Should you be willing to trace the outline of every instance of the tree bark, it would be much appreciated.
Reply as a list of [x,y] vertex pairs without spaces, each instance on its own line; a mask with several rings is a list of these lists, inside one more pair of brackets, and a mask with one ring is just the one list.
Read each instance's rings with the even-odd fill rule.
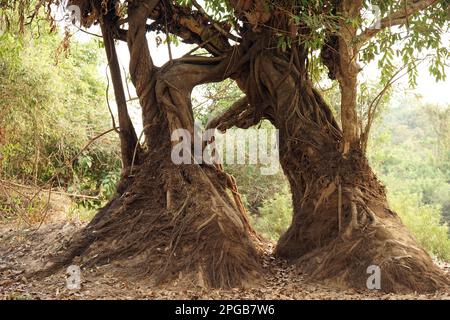
[[[280,131],[280,161],[291,187],[294,211],[292,224],[276,245],[276,254],[300,265],[304,271],[314,278],[331,280],[348,286],[365,289],[368,276],[367,270],[372,264],[381,268],[381,290],[388,292],[414,291],[429,292],[442,289],[449,285],[449,281],[424,250],[419,247],[416,240],[403,225],[397,214],[389,209],[384,188],[375,176],[358,144],[352,144],[344,154],[341,147],[344,137],[329,108],[310,82],[304,69],[293,72],[286,57],[283,69],[281,62],[274,62],[273,55],[260,58],[258,69],[261,73],[259,80],[269,92],[273,102],[269,116]],[[282,82],[278,85],[274,91],[274,84]]]

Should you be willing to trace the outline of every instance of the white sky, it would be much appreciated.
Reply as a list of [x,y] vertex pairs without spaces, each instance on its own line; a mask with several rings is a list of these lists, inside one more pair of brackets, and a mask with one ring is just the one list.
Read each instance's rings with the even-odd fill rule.
[[[447,78],[445,82],[436,82],[434,78],[429,74],[427,65],[419,66],[418,87],[413,91],[422,96],[424,101],[427,102],[442,105],[450,105],[450,69],[448,66],[446,69]],[[406,79],[404,79],[403,83],[406,87],[408,85],[405,83]]]

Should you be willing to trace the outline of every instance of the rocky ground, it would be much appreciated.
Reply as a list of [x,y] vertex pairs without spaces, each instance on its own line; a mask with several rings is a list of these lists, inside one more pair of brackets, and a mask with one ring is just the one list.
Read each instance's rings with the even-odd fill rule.
[[[200,287],[196,284],[179,286],[175,283],[173,287],[155,287],[145,281],[134,281],[117,278],[109,271],[107,266],[95,269],[83,270],[82,275],[83,280],[81,290],[70,290],[66,288],[66,275],[64,271],[42,280],[27,279],[25,275],[29,271],[37,268],[54,252],[64,245],[74,232],[83,227],[84,223],[76,220],[68,220],[60,218],[34,229],[21,227],[16,224],[0,224],[0,299],[258,299],[410,299],[450,299],[450,292],[431,295],[401,295],[385,294],[375,291],[361,291],[345,290],[306,280],[307,276],[299,273],[284,262],[275,260],[271,253],[273,245],[268,243],[264,259],[265,277],[263,281],[257,288],[245,289],[213,290]],[[450,264],[441,264],[442,268],[449,272]]]

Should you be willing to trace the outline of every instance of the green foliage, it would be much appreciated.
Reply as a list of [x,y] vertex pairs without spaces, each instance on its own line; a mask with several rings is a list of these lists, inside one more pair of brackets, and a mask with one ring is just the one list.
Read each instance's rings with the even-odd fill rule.
[[2,192],[0,194],[0,221],[2,222],[17,221],[18,218],[21,223],[25,223],[29,225],[36,223],[40,223],[45,217],[48,204],[47,202],[48,198],[46,194],[28,195],[21,191],[17,191],[13,189],[2,188]]
[[82,204],[73,205],[69,208],[68,217],[71,218],[76,218],[76,220],[90,222],[88,221],[92,220],[95,215],[98,211],[98,206],[90,205],[90,203],[86,203]]
[[247,207],[252,214],[259,214],[260,206],[262,206],[264,200],[272,198],[274,194],[281,193],[286,191],[287,181],[281,169],[280,169],[278,173],[274,175],[261,175],[261,165],[225,165],[225,170],[236,178],[239,192],[245,196]]
[[55,56],[62,39],[58,34],[48,34],[48,26],[44,22],[41,26],[41,36],[37,39],[26,33],[21,37],[8,32],[1,36],[0,47],[0,130],[3,138],[0,144],[2,177],[43,186],[51,177],[58,176],[56,180],[60,187],[68,188],[68,192],[97,195],[103,200],[115,192],[112,186],[116,181],[120,167],[120,160],[117,144],[117,137],[111,134],[102,138],[101,143],[95,143],[79,155],[79,153],[89,140],[111,127],[110,118],[105,103],[105,85],[99,74],[99,50],[95,44],[72,43],[70,54],[56,65]]
[[[437,81],[445,80],[445,74],[444,69],[450,58],[450,54],[446,38],[450,26],[449,21],[450,6],[448,0],[442,0],[427,9],[410,16],[407,20],[406,24],[402,27],[387,28],[382,31],[363,48],[360,58],[362,62],[366,63],[376,60],[381,74],[381,83],[387,83],[395,71],[395,65],[402,64],[407,66],[410,84],[412,86],[416,85],[417,72],[416,67],[418,61],[425,58],[428,62],[430,74],[434,76]],[[367,1],[365,7],[370,10],[374,4],[379,7],[381,17],[385,17],[392,13],[400,10],[405,6],[406,2],[400,1]]]
[[[374,169],[388,185],[396,186],[412,193],[421,195],[423,203],[437,205],[445,209],[450,206],[450,172],[448,164],[449,156],[448,141],[449,135],[444,129],[442,135],[436,131],[439,126],[437,121],[430,117],[427,112],[431,107],[426,108],[419,106],[407,109],[399,108],[393,108],[381,127],[376,130],[369,153],[370,159]],[[450,118],[446,117],[441,121],[446,123]],[[449,113],[443,109],[442,113]]]
[[263,201],[262,205],[259,209],[260,215],[252,215],[252,224],[255,229],[265,237],[275,241],[287,230],[292,220],[292,201],[289,188],[285,185],[283,190],[279,193],[277,193]]
[[423,204],[420,196],[405,192],[391,193],[389,197],[389,203],[393,210],[398,213],[406,227],[414,234],[420,244],[432,255],[439,259],[450,261],[450,240],[448,237],[448,226],[445,224],[441,224],[441,215],[440,208],[436,206]]
[[200,122],[204,127],[208,121],[221,114],[236,101],[244,95],[233,81],[228,79],[218,83],[213,83],[196,88],[193,97],[193,111],[194,111],[196,120]]

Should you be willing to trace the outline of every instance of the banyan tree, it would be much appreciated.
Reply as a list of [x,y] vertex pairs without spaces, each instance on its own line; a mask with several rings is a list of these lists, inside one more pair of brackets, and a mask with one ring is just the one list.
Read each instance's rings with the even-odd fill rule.
[[[232,127],[249,128],[267,119],[279,132],[279,157],[282,168],[289,182],[293,204],[292,223],[276,244],[275,255],[296,265],[314,279],[332,281],[349,287],[366,288],[367,267],[374,265],[381,269],[381,288],[385,291],[435,291],[449,286],[449,280],[417,242],[388,204],[385,189],[369,166],[365,153],[373,112],[363,121],[357,111],[358,77],[364,63],[385,55],[381,82],[395,73],[389,59],[397,54],[406,63],[414,61],[418,52],[431,56],[431,72],[439,78],[448,53],[440,39],[448,25],[450,4],[444,0],[365,1],[361,0],[231,0],[227,1],[113,0],[72,0],[67,3],[80,9],[82,27],[100,26],[117,102],[123,169],[115,197],[99,212],[87,227],[74,236],[65,252],[57,257],[43,272],[48,274],[71,264],[76,257],[86,266],[111,263],[123,274],[148,277],[158,284],[182,277],[213,287],[229,287],[251,285],[262,277],[260,239],[250,225],[236,189],[234,180],[217,165],[203,164],[174,164],[171,159],[171,133],[180,128],[195,134],[191,95],[195,86],[232,79],[245,95],[220,116],[210,121],[209,126],[224,131]],[[129,72],[141,104],[145,143],[140,143],[128,113],[115,44],[120,41],[127,42],[130,57]],[[148,33],[161,33],[195,46],[191,52],[160,67],[154,65],[147,38]],[[329,78],[339,84],[341,99],[338,119],[316,86],[312,74],[316,66],[326,67]],[[35,10],[52,10],[47,1],[36,1]],[[373,24],[367,24],[362,14],[373,9]],[[414,62],[406,67],[414,74]]]

